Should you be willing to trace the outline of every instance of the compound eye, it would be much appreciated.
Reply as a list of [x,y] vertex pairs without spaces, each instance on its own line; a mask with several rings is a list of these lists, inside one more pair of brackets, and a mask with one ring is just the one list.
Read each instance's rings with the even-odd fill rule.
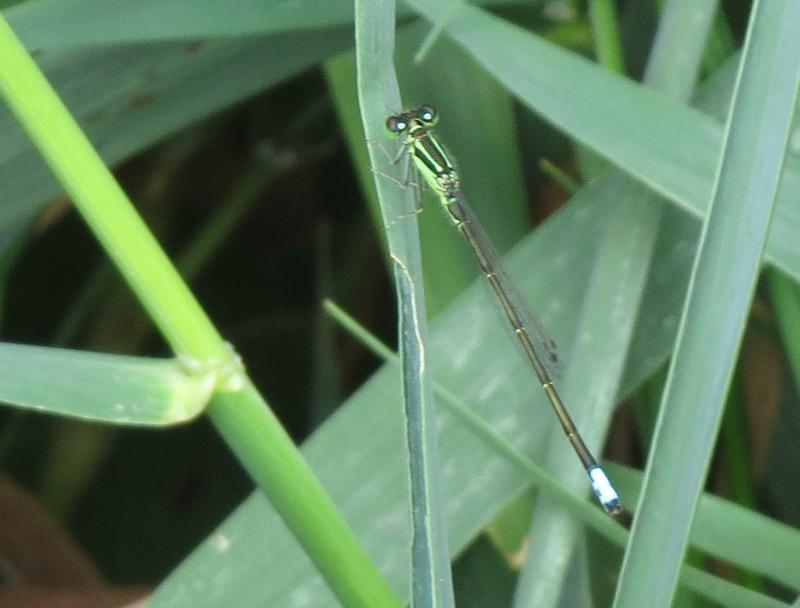
[[403,117],[399,116],[389,116],[386,121],[386,127],[389,132],[396,135],[403,132],[408,128],[408,124],[407,120]]
[[435,124],[438,119],[438,114],[435,108],[431,106],[426,104],[427,105],[421,105],[416,111],[416,116],[422,121],[430,125]]

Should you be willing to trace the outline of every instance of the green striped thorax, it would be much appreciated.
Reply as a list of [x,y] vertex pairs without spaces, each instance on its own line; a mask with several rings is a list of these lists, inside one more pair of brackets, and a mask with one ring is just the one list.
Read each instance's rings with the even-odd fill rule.
[[438,113],[431,105],[422,105],[413,110],[388,117],[386,121],[386,128],[390,137],[401,138],[404,145],[411,153],[414,164],[427,184],[438,196],[446,198],[454,197],[460,186],[458,176],[451,158],[432,133],[432,130],[438,122]]

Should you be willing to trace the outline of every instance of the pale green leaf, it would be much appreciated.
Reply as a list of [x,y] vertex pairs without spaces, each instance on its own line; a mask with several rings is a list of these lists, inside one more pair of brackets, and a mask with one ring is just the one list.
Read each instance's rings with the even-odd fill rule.
[[184,422],[195,417],[204,410],[216,383],[214,374],[191,374],[176,359],[154,359],[95,353],[73,350],[0,343],[0,401],[29,410],[117,424],[163,426]]

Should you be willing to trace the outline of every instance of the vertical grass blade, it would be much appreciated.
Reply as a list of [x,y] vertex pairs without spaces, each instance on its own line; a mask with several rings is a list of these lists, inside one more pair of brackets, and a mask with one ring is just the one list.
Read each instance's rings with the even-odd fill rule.
[[[569,404],[577,404],[588,424],[583,427],[591,442],[599,443],[617,397],[660,227],[664,202],[660,197],[618,170],[612,168],[609,183],[602,196],[610,219],[597,252],[591,279],[582,307],[578,336],[566,378],[566,396]],[[702,56],[703,45],[716,5],[715,0],[673,0],[668,6],[660,23],[657,38],[645,75],[646,84],[656,89],[665,90],[685,101],[692,91]],[[515,607],[558,606],[578,527],[548,500],[534,514],[531,555],[520,577]],[[580,479],[570,469],[559,445],[551,445],[548,456],[549,468],[578,491]],[[693,27],[677,29],[670,24],[686,21],[689,13]],[[678,71],[672,64],[680,64]]]
[[[789,0],[754,3],[746,42],[709,213],[705,221],[689,287],[648,464],[644,487],[614,604],[615,608],[667,608],[672,600],[699,494],[708,468],[760,264],[782,170],[800,75],[800,3]],[[659,559],[654,568],[653,551],[658,551]]]
[[589,14],[592,25],[593,36],[595,41],[595,50],[599,64],[616,73],[622,74],[626,72],[620,37],[616,4],[613,0],[589,0]]
[[398,304],[399,339],[402,365],[402,383],[410,477],[412,526],[412,606],[446,608],[454,604],[447,539],[439,474],[436,422],[432,386],[428,372],[426,344],[427,335],[422,288],[419,241],[412,215],[413,203],[410,190],[404,191],[384,176],[392,174],[397,181],[405,179],[397,166],[393,166],[378,142],[385,139],[384,125],[386,117],[401,110],[397,82],[393,66],[395,14],[392,0],[371,1],[361,0],[355,4],[355,31],[358,92],[364,130],[369,143],[370,160],[376,171],[376,181],[394,274]]

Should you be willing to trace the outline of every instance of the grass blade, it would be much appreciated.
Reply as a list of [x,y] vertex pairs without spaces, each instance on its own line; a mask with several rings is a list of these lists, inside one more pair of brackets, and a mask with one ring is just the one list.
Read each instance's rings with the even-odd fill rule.
[[364,130],[368,142],[371,162],[376,171],[376,182],[393,270],[398,301],[398,326],[402,368],[402,383],[409,467],[412,526],[412,606],[448,608],[454,603],[439,467],[436,418],[426,344],[427,338],[419,240],[412,212],[411,190],[403,191],[382,175],[394,175],[394,179],[402,181],[403,177],[376,142],[383,136],[386,117],[398,111],[401,102],[393,66],[395,17],[393,0],[377,2],[362,0],[355,4],[356,59],[358,75],[358,91]]
[[[709,463],[759,268],[782,169],[800,75],[800,4],[789,2],[755,2],[737,84],[734,103],[726,131],[724,150],[709,214],[705,222],[663,399],[652,449],[649,458],[643,494],[635,521],[614,605],[623,608],[646,605],[656,608],[670,605],[694,512]],[[654,547],[659,547],[659,567],[654,569],[648,561]]]
[[[708,493],[704,493],[700,498],[695,519],[691,528],[690,543],[695,548],[748,570],[762,574],[791,589],[800,591],[800,573],[794,564],[800,555],[800,530]],[[642,472],[619,465],[609,464],[610,468],[626,496],[636,499],[640,496],[643,477]],[[731,530],[738,531],[734,536]]]
[[187,11],[184,2],[172,0],[135,5],[119,0],[100,1],[96,0],[52,1],[26,2],[8,11],[9,21],[29,48],[40,50],[75,46],[172,41],[177,40],[192,41],[201,38],[219,38],[306,31],[351,24],[353,19],[352,3],[345,2],[330,2],[320,5],[312,0],[305,0],[289,3],[267,3],[251,0],[237,2],[235,10],[220,10],[225,6],[217,2],[209,2],[196,5]]
[[[610,218],[595,259],[591,280],[584,300],[576,344],[566,379],[566,396],[569,404],[577,404],[583,420],[591,420],[587,425],[591,441],[599,444],[615,404],[657,241],[665,201],[620,171],[612,169],[610,185],[601,196]],[[702,2],[677,0],[669,3],[662,18],[645,77],[648,85],[687,99],[692,91],[702,56],[703,45],[716,5],[713,0]],[[531,553],[535,558],[529,559],[522,571],[515,606],[556,606],[559,600],[578,529],[561,511],[546,501],[535,512],[531,528],[536,531],[531,542]],[[579,490],[577,472],[570,468],[561,445],[553,444],[548,454],[549,469],[557,471],[558,479],[568,479],[575,490]],[[675,24],[686,23],[688,14],[693,27],[677,28]]]
[[216,382],[215,376],[210,373],[189,376],[177,360],[161,360],[3,343],[0,346],[0,401],[40,412],[46,412],[116,424],[163,426],[187,421],[203,411]]

